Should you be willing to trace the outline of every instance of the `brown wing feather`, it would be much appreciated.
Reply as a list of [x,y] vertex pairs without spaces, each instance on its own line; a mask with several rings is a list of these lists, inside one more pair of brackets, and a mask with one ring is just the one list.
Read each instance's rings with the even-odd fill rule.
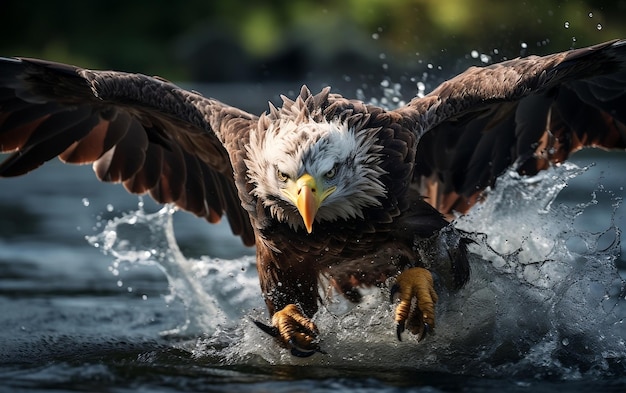
[[0,152],[13,152],[0,166],[0,176],[16,176],[29,172],[58,155],[64,162],[76,164],[92,164],[98,179],[110,182],[121,182],[130,193],[149,193],[157,202],[172,203],[212,222],[217,222],[223,214],[227,215],[234,233],[241,236],[245,244],[254,245],[254,235],[248,218],[237,197],[229,154],[221,142],[232,133],[243,135],[256,121],[256,117],[221,103],[181,89],[170,83],[141,75],[104,71],[90,71],[67,65],[31,59],[0,59]]
[[587,48],[541,57],[533,56],[509,61],[482,68],[472,67],[462,74],[442,84],[427,96],[415,99],[398,111],[417,124],[418,133],[423,135],[417,149],[415,177],[428,201],[445,214],[454,210],[465,212],[478,200],[483,189],[494,184],[496,178],[514,163],[519,173],[532,175],[554,163],[562,162],[573,152],[587,146],[615,149],[626,149],[626,41],[614,41]]

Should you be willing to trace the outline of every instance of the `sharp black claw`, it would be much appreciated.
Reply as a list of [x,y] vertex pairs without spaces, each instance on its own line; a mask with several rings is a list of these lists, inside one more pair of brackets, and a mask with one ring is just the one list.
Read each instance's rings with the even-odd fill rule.
[[291,354],[294,356],[304,358],[312,356],[316,351],[316,349],[312,350],[305,350],[300,348],[296,346],[294,341],[290,339],[289,344],[291,347]]
[[426,336],[428,334],[432,332],[432,330],[429,324],[425,322],[424,323],[424,327],[423,332],[418,339],[418,342],[421,342]]
[[279,333],[278,329],[275,327],[267,325],[261,322],[256,320],[252,320],[254,324],[258,327],[264,332],[268,334],[273,337],[278,337]]
[[304,358],[312,356],[317,351],[303,351],[297,348],[293,347],[291,349],[291,353],[292,355],[297,357]]
[[395,294],[396,294],[399,290],[400,289],[398,284],[395,284],[391,287],[390,292],[390,302],[393,303]]
[[[312,350],[308,350],[302,349],[297,346],[293,340],[290,340],[288,343],[291,348],[291,354],[295,356],[305,358],[311,356],[317,352],[324,354],[328,353],[324,351],[321,348],[317,347]],[[279,337],[279,332],[278,328],[268,325],[256,320],[252,319],[253,323],[264,332],[271,336],[275,338]]]
[[398,341],[402,341],[402,339],[401,335],[404,331],[405,330],[405,326],[404,322],[402,322],[397,324],[397,330],[396,328]]
[[307,350],[300,348],[296,345],[294,340],[289,340],[289,344],[291,347],[291,355],[303,358],[309,357],[318,352],[322,354],[327,354],[327,352],[323,351],[318,345],[317,347],[311,350]]

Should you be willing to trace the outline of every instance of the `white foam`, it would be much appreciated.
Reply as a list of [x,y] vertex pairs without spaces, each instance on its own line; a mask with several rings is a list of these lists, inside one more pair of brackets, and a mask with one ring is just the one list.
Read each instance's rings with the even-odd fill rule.
[[329,353],[302,359],[293,357],[253,324],[251,318],[267,321],[252,257],[224,260],[210,258],[186,259],[176,245],[172,223],[173,208],[167,207],[151,215],[139,210],[109,221],[101,234],[90,238],[90,242],[116,257],[116,263],[138,264],[157,263],[169,280],[171,292],[169,299],[184,302],[188,319],[170,333],[199,337],[189,349],[197,356],[215,358],[227,363],[312,364],[405,367],[486,375],[558,375],[574,379],[582,373],[624,372],[626,326],[623,321],[626,314],[624,284],[615,266],[615,259],[619,251],[619,232],[611,220],[602,231],[589,232],[577,227],[576,221],[596,200],[573,207],[554,206],[554,199],[569,180],[584,170],[568,164],[547,170],[537,177],[521,179],[512,171],[501,178],[485,203],[455,221],[456,227],[469,232],[476,242],[472,247],[472,276],[467,286],[453,294],[440,288],[436,333],[419,343],[407,332],[402,342],[397,342],[388,291],[384,289],[369,291],[366,303],[350,309],[332,304],[320,310],[314,319],[321,331],[322,348]]

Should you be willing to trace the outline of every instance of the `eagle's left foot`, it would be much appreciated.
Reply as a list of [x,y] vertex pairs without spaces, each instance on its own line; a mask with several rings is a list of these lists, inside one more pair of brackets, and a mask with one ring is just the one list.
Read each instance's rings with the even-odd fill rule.
[[315,352],[326,353],[320,349],[318,342],[318,330],[315,324],[307,317],[302,312],[299,307],[294,304],[289,304],[279,311],[275,312],[272,318],[272,326],[266,325],[258,321],[253,322],[265,332],[276,338],[289,348],[293,356],[306,357],[313,355]]
[[[393,302],[394,295],[398,294],[400,301],[396,308],[395,317],[397,324],[397,337],[401,342],[401,335],[407,327],[411,333],[418,335],[418,340],[422,340],[426,334],[432,332],[435,326],[435,307],[438,297],[435,291],[431,273],[426,269],[418,267],[406,269],[396,277],[396,283],[391,290],[391,298]],[[413,305],[413,298],[417,299]]]

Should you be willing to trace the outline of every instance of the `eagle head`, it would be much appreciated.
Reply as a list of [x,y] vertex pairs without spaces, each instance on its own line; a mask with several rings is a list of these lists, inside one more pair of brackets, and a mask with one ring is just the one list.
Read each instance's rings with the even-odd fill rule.
[[381,200],[386,194],[386,188],[380,178],[385,172],[381,167],[382,157],[380,153],[382,149],[376,136],[380,129],[367,127],[368,114],[342,110],[340,106],[328,107],[329,88],[313,97],[305,86],[299,96],[294,102],[283,96],[283,108],[277,109],[270,104],[270,113],[261,116],[257,129],[251,132],[246,161],[249,181],[252,185],[252,194],[268,208],[273,219],[289,224],[295,230],[304,227],[309,234],[313,231],[314,222],[335,221],[341,219],[363,218],[365,208],[381,205]]

